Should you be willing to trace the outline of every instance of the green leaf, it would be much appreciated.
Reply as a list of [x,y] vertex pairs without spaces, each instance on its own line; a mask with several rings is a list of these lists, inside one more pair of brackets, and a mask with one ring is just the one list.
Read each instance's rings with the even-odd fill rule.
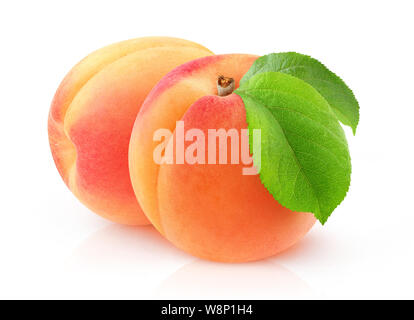
[[256,74],[270,71],[286,73],[301,79],[314,87],[328,102],[332,108],[337,118],[344,124],[350,126],[355,134],[359,119],[359,105],[351,89],[336,75],[317,60],[305,55],[293,52],[275,53],[263,56],[257,59],[249,70],[240,82],[242,84]]
[[260,167],[260,178],[263,184],[280,204],[294,211],[301,212],[312,212],[323,225],[332,212],[344,198],[348,190],[350,183],[351,166],[349,152],[344,132],[328,103],[311,85],[295,77],[277,72],[267,72],[258,74],[243,82],[240,88],[235,91],[243,100],[245,105],[248,127],[251,134],[254,129],[261,129],[261,153],[256,155],[253,151],[253,141],[250,139],[250,148],[253,154],[253,160],[256,167]]

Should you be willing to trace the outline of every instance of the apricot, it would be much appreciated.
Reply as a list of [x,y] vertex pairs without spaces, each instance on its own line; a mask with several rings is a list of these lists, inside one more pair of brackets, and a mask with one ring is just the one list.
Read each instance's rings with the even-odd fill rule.
[[151,89],[166,73],[185,62],[212,54],[209,50],[198,44],[186,40],[163,37],[149,37],[123,41],[103,48],[92,53],[76,65],[65,77],[57,90],[51,105],[48,122],[49,142],[56,166],[65,183],[78,199],[96,213],[114,222],[132,225],[141,225],[149,223],[142,211],[133,192],[128,169],[128,147],[133,124],[143,101]]
[[[132,184],[140,204],[148,218],[159,231],[176,246],[193,255],[210,260],[226,262],[242,262],[262,259],[273,255],[291,246],[304,236],[316,222],[313,214],[294,212],[280,205],[262,184],[259,175],[242,175],[243,164],[219,164],[199,163],[191,164],[165,163],[158,165],[153,158],[153,152],[160,142],[153,139],[154,133],[161,128],[175,131],[177,120],[184,121],[185,131],[196,128],[208,136],[208,130],[223,128],[227,130],[234,128],[240,131],[247,128],[245,108],[242,99],[234,93],[224,96],[218,96],[217,82],[220,75],[233,78],[236,89],[240,80],[257,57],[252,55],[232,54],[205,57],[186,63],[167,74],[154,88],[144,102],[135,122],[131,137],[129,152],[129,165]],[[177,131],[166,142],[167,146],[175,141]],[[186,140],[185,147],[194,142]]]

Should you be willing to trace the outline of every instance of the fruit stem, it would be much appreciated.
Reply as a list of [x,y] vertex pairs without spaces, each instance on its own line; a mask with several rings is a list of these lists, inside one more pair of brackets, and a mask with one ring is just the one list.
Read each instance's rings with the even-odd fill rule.
[[221,75],[218,77],[217,84],[218,96],[226,96],[230,94],[234,91],[235,87],[235,82],[233,78],[225,77]]

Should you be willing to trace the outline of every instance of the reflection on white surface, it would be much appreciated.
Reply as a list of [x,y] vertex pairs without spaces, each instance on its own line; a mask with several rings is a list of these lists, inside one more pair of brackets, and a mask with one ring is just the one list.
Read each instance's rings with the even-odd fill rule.
[[[90,236],[80,244],[66,262],[65,270],[67,274],[76,275],[78,284],[81,283],[86,297],[89,286],[94,293],[100,287],[104,288],[107,284],[118,289],[116,295],[127,298],[156,298],[196,299],[200,298],[223,299],[261,298],[265,299],[288,298],[304,298],[310,296],[312,291],[305,281],[286,268],[270,260],[238,264],[217,263],[196,259],[176,248],[166,240],[151,226],[141,227],[131,227],[116,225],[108,225]],[[112,297],[111,293],[102,291],[103,297]]]
[[161,263],[176,261],[177,266],[192,259],[191,257],[175,247],[165,239],[151,226],[141,226],[135,227],[112,224],[101,229],[90,236],[77,247],[67,262],[67,267],[73,269],[91,269],[105,272],[130,271],[134,271],[148,267],[155,268]]
[[282,266],[270,261],[266,260],[241,264],[229,264],[217,263],[199,260],[195,260],[179,269],[163,282],[156,292],[154,298],[176,299],[261,299],[304,298],[310,296],[312,291],[305,281],[289,270]]

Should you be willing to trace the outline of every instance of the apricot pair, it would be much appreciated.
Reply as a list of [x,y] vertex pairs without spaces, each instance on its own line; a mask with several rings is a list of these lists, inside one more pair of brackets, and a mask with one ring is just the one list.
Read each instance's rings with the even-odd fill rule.
[[[217,95],[217,79],[221,75],[233,78],[237,89],[239,81],[257,57],[243,54],[214,55],[206,48],[188,41],[169,38],[143,38],[123,42],[98,50],[81,61],[64,79],[53,100],[49,118],[49,138],[54,159],[59,172],[71,191],[88,207],[102,216],[119,223],[141,225],[150,222],[172,243],[193,255],[216,261],[237,262],[261,259],[272,255],[294,244],[311,228],[315,221],[313,214],[293,212],[281,206],[263,186],[258,175],[242,175],[242,164],[157,164],[152,157],[159,141],[154,141],[154,134],[160,127],[174,132],[177,120],[184,121],[186,130],[196,128],[207,134],[208,129],[247,129],[245,110],[242,99],[234,93],[222,97]],[[165,145],[174,141],[175,132]]]

